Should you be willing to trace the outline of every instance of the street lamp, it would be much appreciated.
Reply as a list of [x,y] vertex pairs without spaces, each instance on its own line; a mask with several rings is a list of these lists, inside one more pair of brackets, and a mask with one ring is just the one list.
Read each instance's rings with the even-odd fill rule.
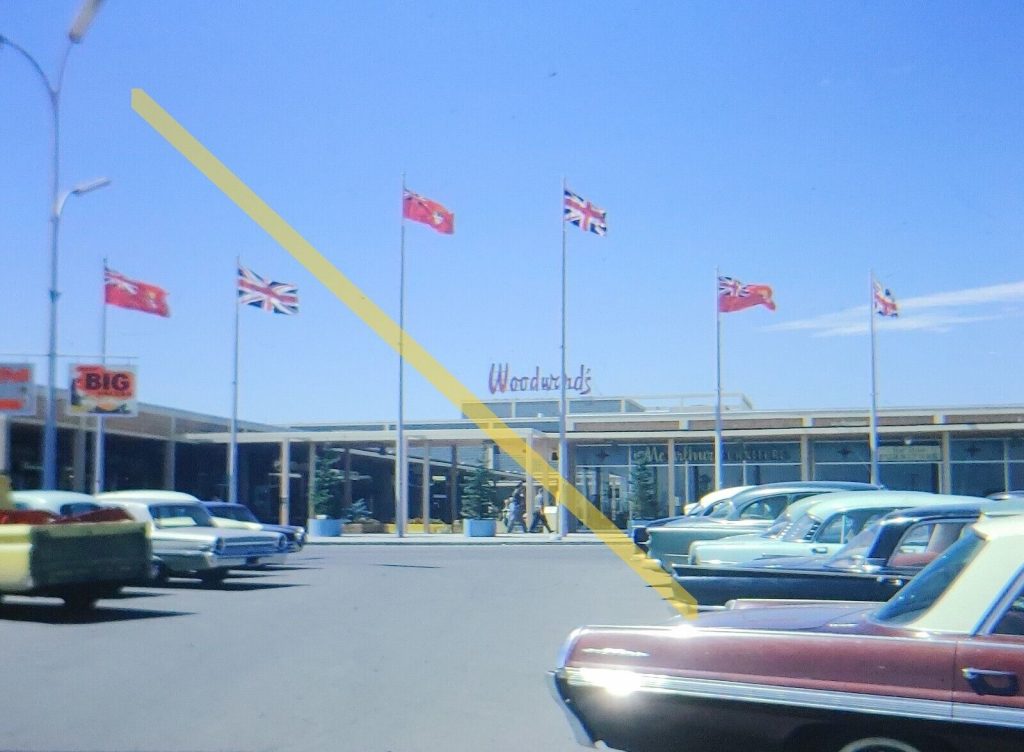
[[68,195],[80,195],[106,185],[109,181],[94,185],[84,184],[61,196],[59,192],[59,105],[65,68],[72,46],[81,42],[104,0],[86,0],[81,7],[68,33],[68,41],[60,60],[55,83],[51,81],[37,61],[22,47],[5,36],[0,35],[0,49],[7,45],[27,60],[38,75],[48,95],[52,117],[51,216],[49,315],[48,380],[43,442],[43,468],[42,489],[54,489],[57,485],[56,458],[57,452],[56,415],[57,306],[58,243],[60,215]]

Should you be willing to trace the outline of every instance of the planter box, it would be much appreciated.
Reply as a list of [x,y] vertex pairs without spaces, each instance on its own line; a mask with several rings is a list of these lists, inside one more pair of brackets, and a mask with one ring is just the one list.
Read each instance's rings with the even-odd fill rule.
[[343,528],[346,533],[353,534],[362,534],[364,531],[364,527],[362,523],[344,523]]
[[493,537],[496,535],[497,521],[493,519],[463,519],[463,530],[465,537]]
[[308,534],[312,537],[336,537],[342,534],[343,525],[340,519],[321,518],[312,518],[307,520],[308,526]]

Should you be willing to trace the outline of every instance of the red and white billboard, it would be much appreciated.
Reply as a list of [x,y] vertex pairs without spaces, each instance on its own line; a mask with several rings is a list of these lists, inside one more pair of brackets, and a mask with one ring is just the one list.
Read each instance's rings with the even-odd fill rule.
[[32,364],[24,363],[0,363],[0,414],[15,415],[34,415],[36,411],[34,369]]
[[133,416],[137,415],[137,379],[135,366],[123,366],[113,367],[97,364],[73,364],[70,368],[69,398],[67,411],[69,415],[94,415]]

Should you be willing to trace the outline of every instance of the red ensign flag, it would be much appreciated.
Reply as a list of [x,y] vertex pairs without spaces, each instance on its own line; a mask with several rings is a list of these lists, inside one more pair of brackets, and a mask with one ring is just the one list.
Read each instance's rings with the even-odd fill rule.
[[410,191],[406,190],[403,195],[403,216],[410,220],[427,224],[437,231],[444,234],[454,234],[454,213],[450,211],[441,204],[437,202],[423,197]]
[[167,317],[170,315],[166,291],[160,287],[128,278],[117,272],[105,267],[104,273],[105,281],[105,304]]

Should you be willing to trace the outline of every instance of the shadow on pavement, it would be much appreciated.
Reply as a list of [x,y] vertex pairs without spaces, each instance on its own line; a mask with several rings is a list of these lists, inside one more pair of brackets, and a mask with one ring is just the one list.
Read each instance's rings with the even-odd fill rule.
[[0,606],[0,621],[15,621],[41,623],[54,625],[69,624],[90,624],[192,615],[192,612],[130,609],[126,608],[106,607],[102,601],[95,609],[84,611],[74,611],[55,603],[39,604],[5,603]]
[[381,564],[375,564],[371,566],[397,568],[428,569],[440,569],[444,567],[433,565],[398,564],[394,563],[385,563]]
[[208,584],[193,580],[172,580],[161,587],[171,589],[202,590],[224,592],[242,592],[297,587],[306,587],[306,585],[298,583],[278,583],[236,581],[234,577],[220,583]]

